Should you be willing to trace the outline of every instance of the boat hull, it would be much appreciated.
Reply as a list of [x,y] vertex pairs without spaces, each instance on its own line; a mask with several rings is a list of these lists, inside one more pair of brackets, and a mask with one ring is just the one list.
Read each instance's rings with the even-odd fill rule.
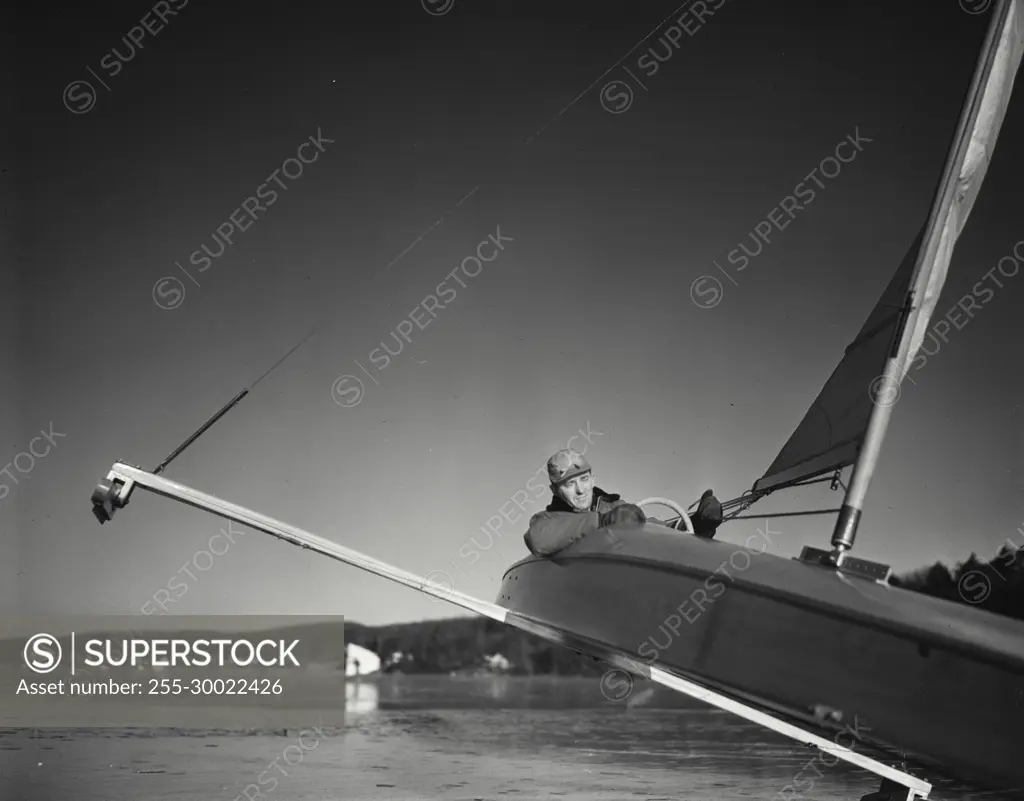
[[795,560],[768,555],[763,539],[755,536],[740,546],[683,535],[659,526],[591,534],[554,558],[526,558],[505,573],[497,603],[518,614],[636,655],[635,660],[673,670],[798,717],[832,709],[867,739],[920,757],[949,775],[999,788],[1024,785],[1024,762],[1017,753],[1024,738],[1024,623]]

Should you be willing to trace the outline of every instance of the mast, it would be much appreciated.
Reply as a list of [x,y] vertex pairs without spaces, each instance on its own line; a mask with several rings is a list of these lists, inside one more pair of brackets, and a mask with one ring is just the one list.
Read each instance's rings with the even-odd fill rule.
[[1024,44],[1024,0],[998,0],[995,8],[921,239],[917,244],[914,269],[883,372],[867,390],[872,393],[873,404],[863,444],[855,462],[849,486],[833,534],[830,561],[838,565],[853,546],[867,491],[876,466],[903,375],[919,348],[942,287],[955,243],[977,197],[1007,106]]

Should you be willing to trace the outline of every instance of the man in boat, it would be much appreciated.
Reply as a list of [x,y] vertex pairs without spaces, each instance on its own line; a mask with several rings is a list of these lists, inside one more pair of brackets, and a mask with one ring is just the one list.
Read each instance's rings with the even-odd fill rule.
[[[592,467],[583,455],[571,449],[561,449],[550,457],[546,466],[553,496],[551,502],[545,510],[532,516],[524,540],[531,553],[540,556],[549,556],[565,548],[593,531],[611,526],[640,525],[649,520],[639,507],[594,485]],[[701,497],[698,508],[690,517],[696,536],[712,538],[723,519],[722,506],[709,488]],[[665,524],[651,517],[650,522]]]

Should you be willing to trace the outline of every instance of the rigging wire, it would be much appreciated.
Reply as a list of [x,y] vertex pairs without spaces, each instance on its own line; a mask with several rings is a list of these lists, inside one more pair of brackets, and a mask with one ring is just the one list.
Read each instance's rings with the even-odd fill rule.
[[[328,322],[326,312],[311,331],[289,350],[247,388],[240,392],[180,445],[160,463],[153,473],[158,474],[174,459],[248,394],[258,384],[272,373],[321,329]],[[387,271],[421,240],[455,211],[480,188],[479,183],[472,191],[465,196],[452,208],[446,211],[427,231],[418,238],[387,266]]]
[[[320,323],[301,341],[290,350],[248,388],[239,393],[159,464],[153,474],[159,474],[165,467],[243,398],[262,380],[272,372],[319,330],[325,322],[322,318]],[[606,75],[610,72],[649,37],[650,33],[640,40],[616,62],[543,126],[522,142],[523,147],[527,147],[537,140],[543,132],[566,113]],[[456,205],[448,210],[384,268],[386,273],[413,248],[458,209],[482,187],[483,183],[477,183],[471,191],[462,197]],[[681,7],[664,19],[668,20],[691,1],[684,0]],[[662,20],[651,32],[651,34],[666,21]]]
[[840,477],[845,465],[836,469],[832,475],[804,478],[766,490],[756,491],[752,490],[736,498],[722,503],[723,510],[736,508],[734,512],[723,517],[723,523],[733,520],[746,519],[757,519],[773,517],[784,517],[838,513],[841,509],[828,509],[741,516],[742,513],[760,499],[780,489],[807,486],[818,483],[831,482],[830,487],[834,492],[838,487],[846,488]]
[[836,514],[840,512],[840,508],[826,509],[763,514],[755,515],[747,515],[741,516],[737,514],[729,517],[728,520],[758,519],[778,517],[789,517],[815,515]]
[[168,464],[179,455],[201,435],[238,403],[259,383],[268,376],[317,332],[323,324],[319,323],[306,336],[252,383],[249,387],[243,389],[173,451],[152,471],[154,475],[161,473]]

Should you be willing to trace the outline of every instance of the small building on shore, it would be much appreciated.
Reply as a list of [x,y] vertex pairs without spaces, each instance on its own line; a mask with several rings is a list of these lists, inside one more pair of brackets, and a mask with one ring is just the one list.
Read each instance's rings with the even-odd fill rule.
[[507,672],[511,670],[512,666],[509,660],[503,654],[498,653],[484,656],[484,664],[485,668],[493,672]]
[[379,673],[381,668],[381,659],[376,653],[356,644],[350,643],[345,645],[346,659],[345,672],[346,678],[355,678]]

